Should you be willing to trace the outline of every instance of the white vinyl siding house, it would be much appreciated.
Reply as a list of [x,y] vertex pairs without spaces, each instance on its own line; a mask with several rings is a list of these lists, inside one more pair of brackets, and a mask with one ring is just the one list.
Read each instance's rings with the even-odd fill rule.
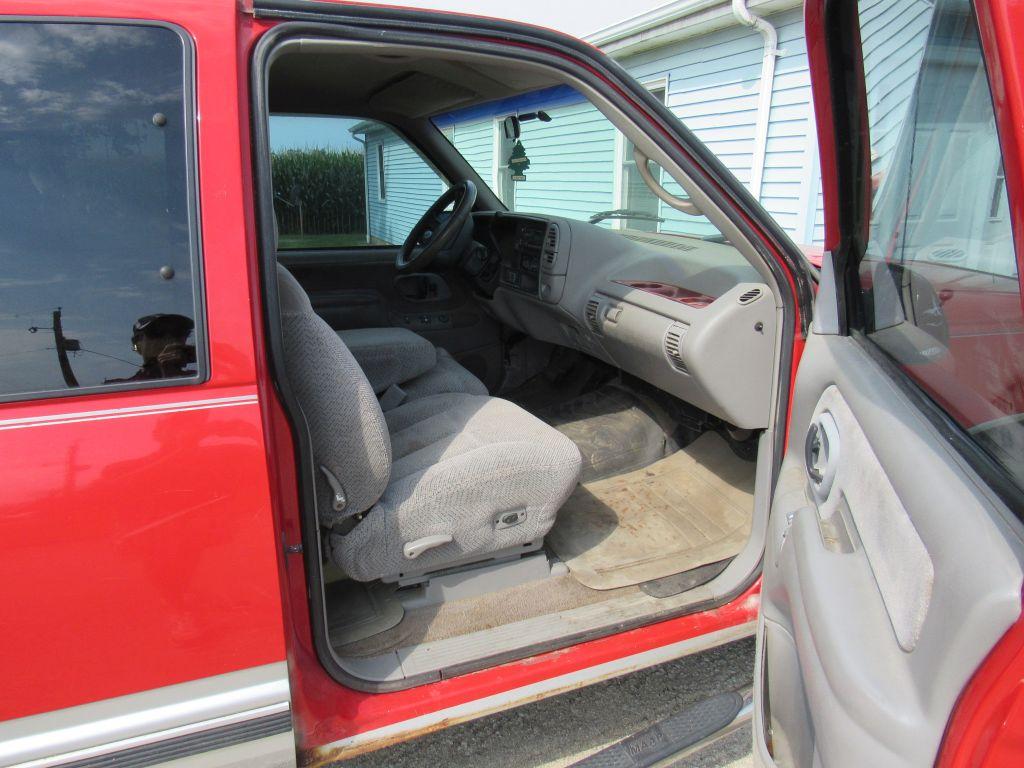
[[526,149],[530,162],[525,181],[515,183],[515,209],[519,210],[586,220],[595,213],[616,208],[612,179],[614,173],[616,130],[597,109],[580,97],[580,102],[546,109],[552,119],[549,123],[534,121],[523,123],[521,140]]
[[[756,129],[763,47],[762,37],[750,29],[734,25],[692,38],[670,43],[633,55],[620,57],[619,62],[642,83],[667,85],[666,105],[722,162],[748,189],[752,182],[752,168],[756,158]],[[802,15],[798,8],[767,18],[778,29],[780,54],[777,58],[760,188],[751,191],[798,243],[811,244],[822,241],[813,232],[820,182],[817,174],[816,147]],[[661,231],[702,234],[711,224],[697,225],[693,218],[662,204],[659,215],[666,219]],[[678,193],[678,186],[668,181],[665,188]]]
[[[778,46],[766,135],[759,146],[757,131],[764,43],[759,33],[734,21],[725,2],[718,25],[703,34],[666,35],[651,44],[631,45],[629,36],[611,35],[610,52],[641,84],[664,91],[667,106],[746,185],[760,174],[760,185],[752,192],[796,242],[807,246],[821,244],[823,233],[816,143],[801,7],[793,7],[766,17],[778,32]],[[628,143],[583,96],[563,86],[438,117],[434,121],[481,177],[514,210],[589,219],[594,213],[628,207],[625,184]],[[414,212],[423,212],[441,191],[435,175],[397,135],[367,133],[367,166],[376,165],[375,141],[385,143],[386,201],[375,193],[376,170],[368,167],[368,228],[372,242],[399,242],[413,224]],[[530,163],[523,182],[498,178],[508,166],[510,143],[501,138],[501,120],[507,116],[543,109],[553,118],[549,124],[535,120],[522,123],[521,140]],[[684,214],[660,202],[651,201],[662,231],[714,238],[718,232],[706,218]],[[396,179],[391,173],[414,158],[430,182],[415,190],[411,178]],[[604,221],[605,226],[641,226],[637,221]],[[678,185],[666,176],[665,184],[672,193],[682,193]],[[682,9],[701,3],[677,3]],[[600,33],[592,40],[601,45]]]
[[450,141],[477,171],[484,181],[493,187],[494,159],[494,140],[495,128],[491,117],[450,126],[450,130],[446,132]]
[[[391,130],[380,124],[367,121],[352,127],[351,132],[365,141],[366,166],[365,170],[368,238],[371,244],[400,244],[427,209],[447,188],[438,175],[407,142]],[[383,158],[383,169],[379,166]]]
[[[763,16],[777,34],[773,77],[767,79],[771,89],[762,95],[766,41],[759,32],[738,22],[728,1],[683,0],[590,36],[590,41],[602,47],[641,83],[663,96],[666,105],[754,195],[794,241],[806,247],[821,246],[825,234],[816,133],[801,4],[794,0],[747,1],[754,14],[761,6],[776,11]],[[435,121],[482,178],[514,210],[567,216],[584,220],[598,212],[629,207],[628,182],[636,180],[628,143],[595,108],[571,89],[560,87],[440,116]],[[916,80],[922,46],[906,44],[908,33],[923,45],[929,17],[927,0],[863,0],[862,5],[866,75],[872,82],[872,144],[879,168],[896,143],[903,115],[895,105],[905,105]],[[388,170],[388,200],[381,201],[368,189],[370,235],[385,241],[412,226],[413,211],[423,211],[441,190],[432,172],[419,160],[423,176],[436,182],[404,190],[421,179],[420,174],[399,180]],[[665,220],[660,223],[605,220],[603,226],[659,229],[664,232],[714,237],[718,231],[703,217],[690,216],[652,199],[646,209]],[[503,117],[544,109],[553,120],[523,122],[521,140],[530,162],[524,181],[508,182],[507,171],[511,143],[501,138]],[[670,192],[681,194],[679,186],[666,176],[663,181]],[[400,218],[386,223],[381,212],[386,207]],[[370,144],[378,139],[367,134],[367,158],[375,163]],[[416,155],[403,145],[407,163]],[[893,109],[877,109],[878,104],[893,104]]]
[[[744,184],[751,185],[753,163],[761,163],[759,189],[752,191],[795,241],[809,246],[822,241],[820,184],[801,9],[794,7],[767,17],[778,31],[779,41],[766,138],[760,151],[756,134],[764,41],[758,33],[727,18],[715,30],[665,41],[636,52],[619,39],[611,52],[631,74],[648,87],[664,89],[666,104]],[[482,178],[516,210],[586,219],[598,212],[626,207],[623,167],[627,142],[593,106],[567,88],[551,89],[551,104],[543,103],[544,92],[526,95],[520,104],[514,99],[438,117],[437,124]],[[392,189],[398,178],[387,172],[389,198],[394,194],[404,202],[380,199],[368,188],[369,232],[375,242],[392,239],[412,225],[409,211],[425,209],[440,191],[435,183],[416,190]],[[521,140],[531,163],[524,181],[514,182],[512,194],[502,191],[498,176],[508,164],[509,144],[500,139],[502,117],[539,108],[549,112],[552,122],[523,122]],[[681,213],[658,201],[655,210],[664,221],[657,225],[660,231],[714,237],[718,232],[706,219]],[[400,222],[384,222],[383,209],[398,211]],[[379,139],[367,134],[367,158],[375,163],[371,145]],[[665,177],[666,189],[679,194],[679,186]],[[636,222],[605,222],[605,226],[636,226]],[[367,173],[371,187],[376,172]]]

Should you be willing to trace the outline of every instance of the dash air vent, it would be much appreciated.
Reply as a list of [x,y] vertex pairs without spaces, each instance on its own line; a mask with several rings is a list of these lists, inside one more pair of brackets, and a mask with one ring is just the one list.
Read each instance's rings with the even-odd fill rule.
[[586,321],[593,332],[601,334],[601,325],[599,319],[600,299],[595,296],[588,300],[585,311]]
[[753,288],[746,291],[739,297],[738,301],[740,305],[747,305],[759,299],[762,295],[762,288]]
[[697,246],[678,241],[670,236],[659,237],[636,234],[633,232],[623,232],[623,236],[631,240],[642,243],[655,246],[682,251],[693,251]]
[[665,334],[664,341],[664,351],[670,363],[676,370],[684,373],[688,373],[687,366],[682,355],[682,345],[689,326],[679,323],[674,323],[668,327]]
[[557,258],[559,233],[557,225],[552,223],[548,227],[545,237],[543,249],[543,261],[545,268],[552,269],[555,265]]

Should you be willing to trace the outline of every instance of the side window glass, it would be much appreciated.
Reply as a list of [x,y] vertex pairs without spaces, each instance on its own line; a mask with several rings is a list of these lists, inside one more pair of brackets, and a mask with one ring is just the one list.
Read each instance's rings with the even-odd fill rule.
[[71,393],[99,387],[134,387],[199,380],[205,348],[198,302],[198,247],[193,192],[190,97],[186,85],[186,44],[176,31],[158,26],[66,23],[1,22],[0,47],[4,52],[4,75],[0,79],[0,316],[0,398],[9,400],[45,393]]
[[1014,248],[992,100],[972,8],[966,0],[892,3],[864,0],[860,4],[872,155],[873,204],[869,243],[860,267],[865,331],[897,364],[1024,485],[1024,326],[1017,258]]
[[271,115],[270,122],[274,203],[278,226],[278,248],[284,250],[400,245],[422,215],[447,188],[441,178],[401,136],[383,123],[352,118],[297,115]]

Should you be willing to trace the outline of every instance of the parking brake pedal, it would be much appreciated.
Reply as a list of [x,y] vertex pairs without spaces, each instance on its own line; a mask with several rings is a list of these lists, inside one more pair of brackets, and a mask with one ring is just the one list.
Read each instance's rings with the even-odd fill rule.
[[644,729],[574,764],[571,768],[644,768],[685,752],[725,735],[749,720],[750,702],[737,692],[728,692],[703,700]]

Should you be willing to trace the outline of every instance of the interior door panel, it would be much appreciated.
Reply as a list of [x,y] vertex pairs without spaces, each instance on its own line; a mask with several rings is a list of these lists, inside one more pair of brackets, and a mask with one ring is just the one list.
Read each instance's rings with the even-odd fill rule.
[[[773,504],[765,562],[756,695],[762,703],[754,728],[764,763],[769,743],[777,765],[932,765],[954,703],[979,663],[1020,614],[1023,548],[1020,523],[986,487],[856,337],[811,334],[797,376],[789,441]],[[830,421],[827,439],[807,445],[805,435],[823,420]]]
[[501,382],[502,354],[500,326],[480,308],[472,296],[472,290],[458,269],[414,275],[397,272],[394,265],[396,250],[389,247],[324,251],[281,252],[278,259],[292,272],[309,295],[314,309],[335,330],[375,327],[406,327],[424,336],[437,346],[444,348],[492,390]]

